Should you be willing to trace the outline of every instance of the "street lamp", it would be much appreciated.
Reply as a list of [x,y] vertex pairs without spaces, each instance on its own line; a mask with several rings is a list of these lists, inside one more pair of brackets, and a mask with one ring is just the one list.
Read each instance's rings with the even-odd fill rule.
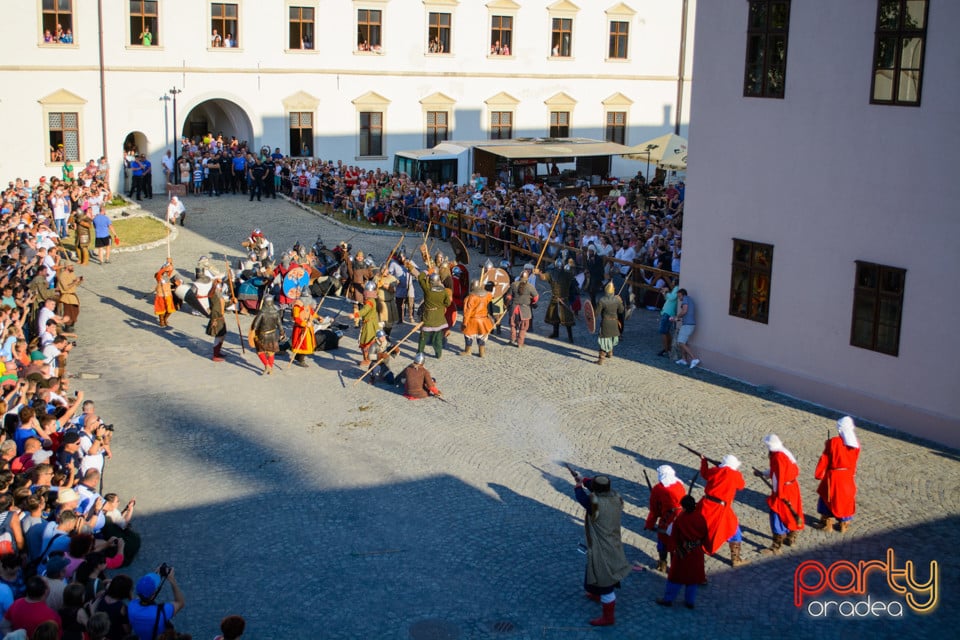
[[[183,92],[175,87],[174,87],[168,92],[172,96],[173,106],[173,119],[174,141],[174,150],[173,148],[174,161],[178,164],[177,159],[179,155],[178,150],[178,138],[177,101],[177,95]],[[179,172],[175,164],[174,177],[174,183],[179,185]]]
[[165,146],[170,147],[169,126],[169,104],[172,98],[169,95],[165,94],[158,100],[164,103],[164,116]]
[[655,144],[647,144],[644,152],[647,157],[646,164],[647,162],[646,179],[646,183],[649,187],[649,167],[651,155],[652,150],[659,148],[659,145]]

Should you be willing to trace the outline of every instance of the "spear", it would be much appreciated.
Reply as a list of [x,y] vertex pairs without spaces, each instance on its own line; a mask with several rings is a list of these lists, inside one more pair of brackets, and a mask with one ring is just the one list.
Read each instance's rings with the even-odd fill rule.
[[562,210],[558,210],[547,236],[544,240],[544,244],[534,268],[534,272],[538,269],[549,244],[550,238],[552,238],[554,229],[562,214]]
[[[399,341],[389,350],[386,355],[389,356],[395,352],[409,337],[423,325],[423,321],[416,325]],[[363,375],[354,382],[353,386],[355,386],[367,376],[371,372],[379,366],[379,362],[367,370]]]
[[232,272],[230,268],[229,262],[224,254],[224,257],[230,294],[233,301],[234,310],[242,352],[245,355],[245,350],[243,334],[239,318],[239,313],[237,307],[239,303],[234,293],[233,278]]

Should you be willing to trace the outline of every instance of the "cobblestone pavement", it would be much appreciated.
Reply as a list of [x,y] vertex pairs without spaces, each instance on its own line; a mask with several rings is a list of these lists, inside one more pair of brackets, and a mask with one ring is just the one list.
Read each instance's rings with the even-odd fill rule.
[[[796,547],[771,558],[757,552],[769,543],[764,485],[748,471],[766,461],[762,437],[776,431],[800,461],[807,522],[815,506],[813,468],[836,413],[722,378],[703,368],[691,371],[657,356],[656,313],[640,310],[631,318],[614,360],[595,365],[595,340],[578,324],[573,345],[547,338],[540,305],[536,331],[522,351],[495,338],[484,359],[454,357],[463,344],[456,332],[442,359],[426,361],[449,402],[405,400],[396,390],[353,383],[361,371],[352,327],[336,352],[317,354],[309,369],[291,368],[283,357],[279,374],[261,378],[255,354],[242,354],[232,316],[225,363],[213,364],[202,318],[178,312],[164,332],[152,316],[152,275],[166,256],[164,247],[115,255],[112,264],[85,267],[79,345],[69,367],[107,421],[116,423],[116,455],[105,471],[105,489],[138,497],[137,527],[145,537],[133,577],[165,561],[175,566],[188,601],[177,625],[197,637],[212,637],[223,614],[242,613],[252,638],[528,638],[533,639],[698,637],[940,637],[958,617],[958,552],[953,548],[960,522],[960,455],[874,426],[860,428],[859,514],[846,535],[805,529]],[[732,451],[744,461],[748,485],[736,503],[750,565],[733,570],[726,549],[706,562],[711,585],[701,590],[696,611],[656,607],[665,577],[652,571],[636,571],[622,583],[615,628],[595,629],[586,624],[599,608],[582,597],[581,513],[562,459],[589,473],[607,472],[625,498],[624,539],[629,560],[648,566],[656,554],[654,540],[642,528],[649,493],[641,473],[669,461],[689,481],[698,461],[676,443],[687,443],[716,458]],[[930,560],[939,563],[939,607],[927,616],[906,609],[901,618],[817,616],[793,603],[794,573],[802,561],[881,560],[894,548],[898,567],[911,560],[918,580],[927,580]],[[256,204],[236,197],[187,198],[188,225],[171,246],[176,265],[188,277],[199,255],[240,257],[239,241],[258,226],[281,248],[322,235],[329,245],[354,234],[279,200]],[[904,603],[877,571],[854,599]],[[352,244],[382,257],[396,241],[395,236],[362,234]],[[401,367],[415,351],[411,340],[401,349]],[[159,215],[165,205],[160,197],[144,204]],[[325,305],[326,309],[346,308],[340,300]],[[845,585],[850,575],[839,572],[835,581]],[[842,600],[828,590],[819,600]]]

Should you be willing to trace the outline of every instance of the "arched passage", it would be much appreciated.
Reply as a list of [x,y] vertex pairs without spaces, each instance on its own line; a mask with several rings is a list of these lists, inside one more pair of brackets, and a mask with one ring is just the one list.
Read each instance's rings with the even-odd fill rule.
[[188,113],[183,122],[182,135],[193,139],[201,138],[210,132],[215,137],[222,134],[225,141],[229,141],[233,135],[241,142],[247,141],[249,146],[254,143],[253,129],[250,119],[244,110],[237,104],[227,99],[217,98],[204,101],[192,108]]
[[122,188],[124,192],[129,192],[131,177],[128,167],[129,160],[133,157],[142,154],[149,155],[148,140],[145,134],[139,131],[133,131],[128,133],[123,142],[123,180]]

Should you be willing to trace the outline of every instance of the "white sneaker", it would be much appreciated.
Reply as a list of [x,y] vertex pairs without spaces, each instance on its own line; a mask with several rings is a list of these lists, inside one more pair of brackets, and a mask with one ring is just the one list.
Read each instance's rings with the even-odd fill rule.
[[675,364],[683,366],[687,366],[688,365],[687,361],[683,359],[680,359],[676,361]]
[[695,358],[689,365],[691,369],[695,368],[699,365],[700,361],[700,359],[699,358]]

